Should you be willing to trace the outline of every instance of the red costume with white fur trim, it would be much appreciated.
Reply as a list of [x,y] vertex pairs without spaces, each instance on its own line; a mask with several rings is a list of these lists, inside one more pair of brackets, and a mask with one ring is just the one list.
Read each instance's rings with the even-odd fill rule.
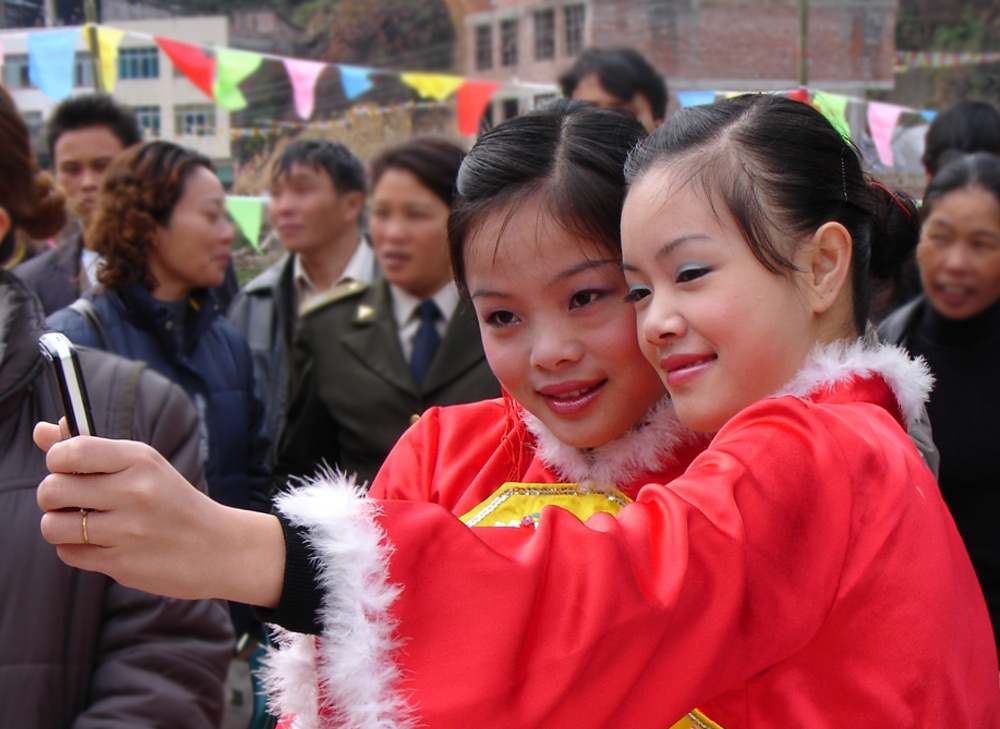
[[[527,455],[511,446],[502,404],[495,401],[432,411],[410,430],[390,456],[372,488],[372,500],[359,499],[350,483],[316,483],[279,498],[278,509],[293,524],[307,526],[326,592],[321,638],[286,635],[270,670],[277,705],[302,727],[669,727],[695,706],[724,729],[759,727],[1000,727],[1000,681],[989,619],[975,575],[933,478],[900,425],[914,417],[931,383],[926,369],[893,347],[867,348],[860,343],[820,349],[784,394],[758,401],[731,419],[679,477],[673,465],[654,469],[635,462],[646,448],[633,443],[662,426],[672,440],[656,462],[682,463],[699,448],[662,405],[651,422],[594,452],[569,450],[533,423],[539,453]],[[489,497],[503,481],[587,481],[613,484],[636,500],[614,515],[598,513],[583,522],[563,508],[545,508],[534,527],[469,527],[457,519]]]

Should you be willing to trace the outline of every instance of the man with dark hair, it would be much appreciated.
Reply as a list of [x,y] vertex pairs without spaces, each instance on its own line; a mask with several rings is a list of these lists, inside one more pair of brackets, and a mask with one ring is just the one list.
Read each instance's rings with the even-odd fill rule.
[[633,49],[621,47],[604,49],[592,48],[583,51],[573,66],[558,79],[563,95],[568,98],[590,102],[600,107],[617,107],[632,112],[650,133],[663,122],[666,116],[668,98],[666,81],[641,54]]
[[253,354],[258,391],[265,405],[267,434],[276,442],[284,416],[290,352],[297,325],[299,308],[306,301],[347,280],[369,283],[377,271],[373,250],[360,233],[360,222],[365,200],[365,173],[363,163],[343,144],[330,140],[308,139],[295,141],[286,148],[275,162],[271,172],[269,216],[286,252],[280,260],[248,283],[234,299],[228,315],[232,324],[247,337]]
[[955,157],[980,151],[1000,155],[1000,109],[992,103],[982,100],[964,100],[958,102],[936,116],[927,131],[923,160],[928,183],[936,172]]
[[73,217],[67,226],[56,238],[56,247],[17,266],[13,272],[41,299],[45,313],[49,314],[70,304],[81,294],[96,286],[101,257],[85,243],[83,232],[96,208],[99,191],[106,171],[114,157],[128,147],[142,140],[135,112],[103,94],[85,94],[67,99],[58,105],[47,122],[46,138],[56,181],[66,194],[68,208]]

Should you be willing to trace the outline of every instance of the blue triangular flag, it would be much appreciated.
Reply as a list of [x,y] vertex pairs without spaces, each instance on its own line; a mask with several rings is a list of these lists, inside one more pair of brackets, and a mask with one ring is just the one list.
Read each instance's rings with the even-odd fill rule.
[[370,69],[346,66],[339,66],[340,75],[343,89],[348,99],[353,99],[362,94],[371,88],[373,84],[369,76]]
[[73,89],[75,58],[75,48],[79,30],[73,30],[35,33],[28,34],[29,78],[46,96],[55,100],[61,100],[69,96]]
[[692,107],[690,106],[709,105],[715,102],[715,91],[681,91],[676,94],[683,108]]
[[921,110],[920,113],[923,118],[928,122],[933,122],[938,113],[936,110]]

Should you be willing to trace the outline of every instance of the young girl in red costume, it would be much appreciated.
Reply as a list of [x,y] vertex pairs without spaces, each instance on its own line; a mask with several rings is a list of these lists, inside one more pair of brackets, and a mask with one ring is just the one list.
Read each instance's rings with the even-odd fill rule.
[[[364,500],[347,479],[332,477],[279,498],[276,518],[218,510],[203,517],[169,471],[137,445],[82,440],[50,448],[51,476],[40,489],[44,532],[66,560],[169,595],[229,597],[274,608],[284,624],[320,635],[286,637],[271,670],[277,705],[301,727],[530,727],[809,726],[998,726],[1000,685],[986,610],[973,571],[932,477],[902,427],[918,413],[930,380],[923,366],[863,338],[868,257],[890,256],[881,211],[906,204],[867,184],[856,155],[822,116],[804,104],[779,98],[746,97],[683,112],[636,150],[622,223],[628,294],[602,228],[579,220],[605,220],[614,201],[585,195],[591,159],[574,155],[582,138],[592,150],[619,145],[625,133],[595,124],[593,138],[573,124],[606,112],[566,113],[554,129],[519,121],[516,160],[498,128],[473,149],[459,180],[460,200],[450,226],[457,273],[476,307],[491,365],[513,399],[428,412],[400,441]],[[637,306],[641,346],[665,382],[683,425],[712,436],[708,446],[678,426],[647,371],[634,366],[634,333],[618,307],[626,296]],[[544,138],[553,144],[548,172],[526,180],[500,173],[540,158],[530,147]],[[56,508],[96,507],[87,520],[92,546],[80,546],[79,518]],[[288,603],[318,593],[318,605],[298,627]],[[896,232],[899,255],[915,243],[915,222]],[[319,591],[300,567],[303,552],[315,559]],[[51,447],[53,428],[39,428],[38,441]],[[255,568],[236,577],[241,558]]]

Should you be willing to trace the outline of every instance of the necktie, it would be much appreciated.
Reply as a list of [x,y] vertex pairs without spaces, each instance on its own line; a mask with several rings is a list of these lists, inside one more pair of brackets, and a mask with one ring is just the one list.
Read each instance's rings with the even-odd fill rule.
[[413,342],[413,348],[410,360],[410,368],[416,383],[421,384],[429,368],[441,341],[435,322],[440,315],[440,310],[431,298],[422,302],[416,309],[416,314],[419,318],[420,324]]

